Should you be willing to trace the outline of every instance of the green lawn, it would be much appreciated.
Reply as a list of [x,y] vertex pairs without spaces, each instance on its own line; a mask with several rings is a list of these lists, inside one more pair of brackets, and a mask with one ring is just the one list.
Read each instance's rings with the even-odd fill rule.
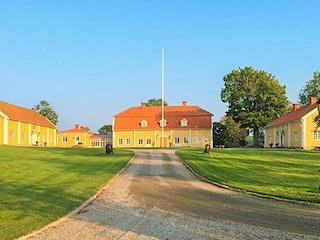
[[320,193],[318,192],[320,181],[320,174],[319,170],[320,160],[320,152],[311,151],[293,150],[249,149],[219,149],[214,148],[209,155],[203,154],[203,149],[182,149],[177,152],[180,156],[195,172],[209,180],[235,188],[288,199],[320,203]]
[[[47,148],[0,146],[0,239],[14,239],[46,224],[50,223],[73,210],[80,205],[91,196],[126,165],[133,155],[131,151],[117,149],[114,155],[105,155],[104,149],[62,148]],[[291,199],[320,203],[320,194],[318,190],[320,182],[319,166],[320,162],[320,152],[287,150],[251,149],[212,149],[211,155],[203,155],[203,149],[179,149],[178,153],[197,173],[210,180],[235,188]]]
[[132,151],[116,150],[114,155],[106,155],[103,149],[94,149],[72,148],[67,149],[59,148],[11,147],[13,146],[0,146],[0,235],[0,239],[14,239],[31,231],[36,228],[48,224],[73,210],[80,205],[91,196],[126,165],[133,155]]

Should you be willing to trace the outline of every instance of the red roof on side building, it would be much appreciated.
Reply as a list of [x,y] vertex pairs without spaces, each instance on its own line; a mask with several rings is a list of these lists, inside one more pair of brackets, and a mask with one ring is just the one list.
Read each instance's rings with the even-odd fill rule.
[[93,133],[89,131],[85,128],[86,127],[80,126],[77,124],[75,124],[74,128],[60,131],[59,130],[58,134],[63,133],[86,133],[93,134]]
[[[212,128],[212,122],[211,117],[214,115],[207,111],[197,106],[187,106],[185,101],[182,106],[164,106],[164,119],[167,121],[165,129],[170,129],[197,128]],[[147,107],[143,102],[140,107],[132,107],[114,116],[115,121],[114,124],[114,130],[145,129],[161,129],[159,122],[162,118],[162,106],[153,106]],[[184,119],[188,121],[187,127],[181,127],[180,121]],[[148,123],[146,128],[142,128],[140,123],[145,119]]]
[[50,121],[48,119],[37,112],[35,110],[22,107],[11,104],[1,101],[0,102],[0,112],[1,112],[6,115],[9,119],[22,122],[49,127],[53,128],[57,127]]
[[307,105],[307,106],[296,109],[294,106],[294,109],[290,112],[286,113],[273,121],[266,126],[266,128],[271,127],[277,126],[283,124],[293,121],[299,120],[313,110],[319,107],[315,99],[311,99],[311,104]]

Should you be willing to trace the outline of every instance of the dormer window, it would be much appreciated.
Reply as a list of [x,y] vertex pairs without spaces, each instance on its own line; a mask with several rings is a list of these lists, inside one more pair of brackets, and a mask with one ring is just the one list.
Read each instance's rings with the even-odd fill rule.
[[166,127],[167,121],[164,119],[163,119],[159,121],[160,127]]
[[188,123],[188,120],[184,118],[184,120],[183,118],[180,122],[181,127],[187,127]]
[[144,119],[140,122],[141,127],[144,128],[148,127],[148,121]]

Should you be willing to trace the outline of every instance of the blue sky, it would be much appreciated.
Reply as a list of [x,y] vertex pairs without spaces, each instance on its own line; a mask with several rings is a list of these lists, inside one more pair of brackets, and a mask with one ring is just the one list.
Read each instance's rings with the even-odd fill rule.
[[265,71],[275,76],[282,85],[286,85],[287,98],[293,102],[297,102],[299,92],[313,76],[313,72],[320,71],[320,33],[319,29],[320,17],[320,1],[302,0],[298,1],[290,0],[147,0],[82,1],[54,0],[43,1],[36,0],[0,0],[0,100],[25,107],[31,108],[42,100],[46,100],[54,109],[59,116],[58,130],[72,129],[75,123],[88,127],[95,132],[105,124],[111,124],[114,115],[132,106],[139,106],[142,101],[147,101],[152,98],[161,98],[161,48],[165,50],[165,83],[164,93],[166,102],[170,105],[180,105],[185,100],[188,105],[197,105],[214,114],[213,121],[219,121],[227,109],[227,105],[221,101],[220,94],[223,84],[223,76],[235,69],[251,66],[255,69]]

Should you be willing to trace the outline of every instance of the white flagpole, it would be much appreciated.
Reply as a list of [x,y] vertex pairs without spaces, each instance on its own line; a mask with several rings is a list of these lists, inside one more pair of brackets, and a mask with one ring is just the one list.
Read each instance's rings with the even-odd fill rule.
[[162,145],[161,145],[163,148],[164,144],[164,47],[162,47]]

